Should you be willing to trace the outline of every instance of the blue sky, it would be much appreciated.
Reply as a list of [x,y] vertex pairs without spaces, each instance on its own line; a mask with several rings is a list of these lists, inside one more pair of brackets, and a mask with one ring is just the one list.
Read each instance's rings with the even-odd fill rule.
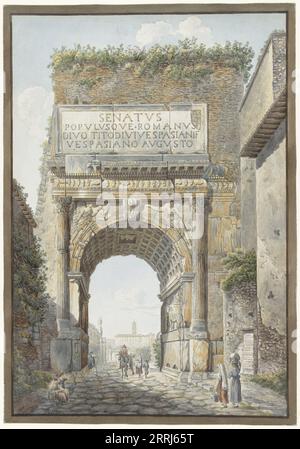
[[148,47],[156,43],[174,43],[186,37],[196,37],[199,41],[210,45],[216,42],[223,44],[227,41],[237,40],[245,43],[249,41],[255,52],[256,58],[271,32],[276,29],[285,29],[285,14],[228,14],[212,15],[179,15],[91,16],[13,16],[13,73],[14,119],[14,174],[27,190],[29,202],[35,208],[39,178],[38,169],[41,152],[40,146],[46,135],[47,118],[51,115],[53,99],[50,71],[48,67],[53,49],[63,46],[72,47],[77,44],[103,47],[107,45],[144,46]]
[[[188,29],[180,36],[179,27],[181,23],[192,17],[197,19],[193,30],[190,25],[190,33],[197,36],[197,30],[202,27],[204,32],[198,35],[206,44],[221,43],[233,40],[250,43],[257,55],[271,32],[275,29],[285,29],[285,16],[281,14],[238,14],[212,15],[167,15],[147,16],[143,15],[131,16],[73,16],[69,17],[61,16],[14,16],[13,21],[14,87],[16,94],[27,87],[38,85],[51,90],[50,72],[47,67],[53,49],[63,46],[72,47],[78,43],[85,45],[89,44],[98,47],[109,45],[150,45],[157,42],[165,43],[174,42],[183,37],[187,37]],[[168,34],[168,26],[152,26],[157,38],[151,42],[139,38],[143,32],[147,32],[146,24],[156,24],[160,22],[170,25]],[[152,30],[148,28],[148,34]]]
[[104,335],[108,337],[112,337],[117,333],[130,333],[132,321],[136,320],[138,333],[160,332],[160,311],[161,303],[157,296],[159,293],[159,282],[156,274],[152,268],[144,261],[134,256],[116,256],[99,263],[91,278],[90,290],[91,298],[89,302],[89,320],[97,326],[100,316],[103,320],[103,327]]
[[[40,164],[41,145],[46,136],[47,119],[52,114],[53,98],[50,70],[47,66],[54,48],[72,47],[76,44],[96,46],[100,48],[108,45],[141,46],[148,47],[156,43],[176,43],[179,39],[196,37],[198,41],[210,45],[217,43],[224,44],[227,40],[234,41],[249,42],[255,52],[255,62],[270,33],[276,29],[285,29],[285,14],[213,14],[201,15],[71,16],[13,16],[13,165],[14,175],[25,188],[30,205],[35,209],[40,178],[38,169]],[[91,280],[90,320],[96,325],[101,315],[104,321],[104,330],[107,336],[129,331],[134,318],[137,322],[141,332],[158,332],[160,323],[159,317],[158,284],[155,272],[145,263],[134,256],[124,258],[116,257],[99,264]]]

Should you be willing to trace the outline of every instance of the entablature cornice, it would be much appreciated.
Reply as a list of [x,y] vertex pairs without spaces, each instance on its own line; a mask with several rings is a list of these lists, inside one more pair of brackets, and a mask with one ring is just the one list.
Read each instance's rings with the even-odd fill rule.
[[88,292],[88,287],[87,287],[85,278],[82,272],[69,272],[68,275],[69,280],[76,283],[82,292],[84,301],[87,302],[89,301],[90,296]]
[[189,283],[193,282],[195,275],[195,273],[191,272],[185,272],[180,276],[173,280],[163,288],[160,293],[159,297],[161,301],[164,301],[173,294],[181,287],[182,287],[184,283]]

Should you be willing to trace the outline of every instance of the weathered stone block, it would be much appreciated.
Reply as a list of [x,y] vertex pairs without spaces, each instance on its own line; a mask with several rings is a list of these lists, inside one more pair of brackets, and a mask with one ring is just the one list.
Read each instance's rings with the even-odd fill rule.
[[178,341],[168,341],[163,344],[163,366],[166,367],[177,369],[181,371],[189,371],[189,349],[188,344],[190,343],[186,340]]
[[205,340],[190,339],[190,349],[191,367],[191,371],[196,372],[208,371],[209,349],[209,343]]
[[212,361],[212,370],[215,371],[218,369],[218,365],[224,363],[224,355],[214,355]]
[[286,181],[285,177],[286,141],[284,137],[286,130],[286,122],[282,123],[271,139],[257,158],[257,188],[256,192],[257,212],[257,232],[258,236],[257,247],[257,292],[261,310],[262,320],[265,325],[274,328],[282,335],[286,335],[286,216]]
[[[250,365],[252,375],[257,371],[257,305],[256,288],[255,283],[250,284],[245,284],[239,287],[235,287],[229,292],[224,292],[223,309],[224,337],[224,361],[228,367],[230,354],[237,351],[241,356],[242,372],[247,365],[247,372],[249,375]],[[252,349],[247,344],[247,339],[252,332],[253,340]],[[251,357],[251,363],[248,358]]]
[[67,338],[56,338],[51,341],[50,351],[51,357],[51,368],[58,372],[67,372],[71,371],[72,367],[72,340]]

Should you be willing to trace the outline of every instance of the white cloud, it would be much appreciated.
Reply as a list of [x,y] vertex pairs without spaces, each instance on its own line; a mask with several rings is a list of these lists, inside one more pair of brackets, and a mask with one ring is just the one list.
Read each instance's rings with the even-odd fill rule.
[[102,307],[107,309],[111,309],[111,303],[118,304],[118,309],[124,311],[147,311],[156,310],[158,306],[157,295],[154,295],[154,302],[152,296],[147,293],[141,285],[134,286],[130,286],[126,285],[125,287],[116,289],[109,292],[109,296],[110,300],[106,297],[102,297]]
[[194,37],[201,41],[205,40],[206,42],[211,36],[211,30],[209,27],[202,25],[202,21],[199,17],[193,16],[186,18],[185,20],[180,22],[178,26],[178,33],[182,35],[183,38],[187,38],[191,39]]
[[24,89],[19,95],[14,96],[13,113],[13,175],[25,188],[26,193],[28,193],[28,200],[32,208],[35,209],[37,198],[37,192],[40,180],[39,166],[42,153],[41,145],[47,137],[46,130],[48,117],[51,115],[53,102],[53,94],[40,86],[35,86]]
[[191,16],[178,23],[177,27],[165,21],[160,21],[142,24],[136,34],[136,40],[139,46],[146,46],[164,40],[169,40],[189,38],[190,39],[195,38],[202,42],[209,43],[211,39],[211,29],[203,24],[201,19],[196,16]]
[[157,296],[159,293],[159,283],[155,272],[143,261],[134,256],[117,256],[106,260],[99,264],[96,269],[91,278],[90,289],[91,299],[89,303],[89,314],[91,322],[96,325],[99,317],[103,317],[103,327],[105,335],[111,337],[119,333],[127,333],[131,331],[131,325],[133,320],[137,321],[138,332],[143,333],[153,332],[156,333],[160,330],[160,312],[161,304]]
[[175,36],[176,32],[171,24],[163,21],[158,21],[153,23],[146,23],[142,24],[140,28],[137,32],[136,37],[137,43],[142,46],[144,46],[158,41],[167,36]]
[[28,136],[44,140],[45,138],[45,129],[47,125],[47,118],[51,115],[53,102],[53,93],[48,91],[40,86],[28,87],[20,93],[17,97],[14,105],[15,109],[14,111],[16,120],[21,120],[26,127],[27,128]]

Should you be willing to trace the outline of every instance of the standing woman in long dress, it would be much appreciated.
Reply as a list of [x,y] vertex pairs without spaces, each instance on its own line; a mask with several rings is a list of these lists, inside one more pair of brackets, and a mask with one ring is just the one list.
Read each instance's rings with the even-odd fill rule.
[[229,373],[229,379],[231,379],[230,388],[230,401],[233,405],[235,407],[239,407],[239,403],[242,401],[241,390],[240,373],[241,367],[240,358],[239,354],[235,353],[234,353],[230,355],[231,370]]

